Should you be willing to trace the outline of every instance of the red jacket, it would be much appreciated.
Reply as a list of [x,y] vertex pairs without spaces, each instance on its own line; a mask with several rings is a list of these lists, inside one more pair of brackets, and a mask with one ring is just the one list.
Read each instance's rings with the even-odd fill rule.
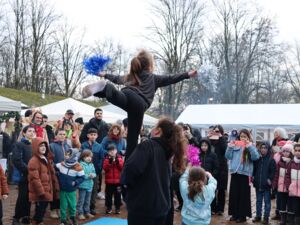
[[105,183],[108,184],[120,184],[121,170],[122,172],[124,162],[121,156],[117,155],[117,157],[115,161],[112,160],[109,156],[104,159],[103,168],[105,172]]

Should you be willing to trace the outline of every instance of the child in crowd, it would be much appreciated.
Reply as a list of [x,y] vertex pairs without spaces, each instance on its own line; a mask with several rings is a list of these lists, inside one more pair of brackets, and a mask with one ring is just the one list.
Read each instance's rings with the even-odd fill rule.
[[285,225],[287,220],[287,214],[288,194],[288,189],[286,177],[287,170],[291,161],[293,158],[293,145],[289,143],[286,143],[282,148],[282,155],[280,161],[278,162],[275,177],[273,181],[273,188],[278,190],[277,191],[278,205],[277,205],[280,215],[280,225]]
[[12,160],[14,165],[21,175],[21,178],[18,184],[18,195],[15,207],[15,214],[13,220],[12,225],[20,225],[20,220],[22,217],[22,223],[26,224],[30,224],[30,209],[31,205],[29,201],[28,188],[28,163],[32,156],[32,147],[31,143],[32,139],[36,136],[35,129],[29,125],[24,127],[22,131],[22,137],[20,141],[21,142],[17,142],[13,150]]
[[131,64],[129,74],[125,76],[118,76],[107,74],[102,72],[98,75],[116,84],[125,85],[121,90],[117,90],[115,86],[103,80],[98,81],[83,88],[82,93],[84,98],[94,95],[95,97],[105,98],[110,102],[126,111],[128,115],[128,132],[127,141],[126,158],[128,158],[134,150],[138,142],[138,137],[143,121],[144,113],[152,105],[156,90],[160,87],[168,86],[189,78],[197,76],[197,70],[171,76],[161,75],[153,75],[154,67],[154,60],[152,54],[142,49],[131,61]]
[[108,154],[104,161],[103,166],[103,168],[105,172],[105,182],[106,186],[105,193],[105,197],[106,213],[111,215],[112,211],[112,199],[114,195],[115,212],[116,214],[120,214],[121,199],[121,186],[120,182],[121,172],[123,168],[123,160],[121,156],[117,154],[117,150],[115,146],[115,145],[112,144],[108,146],[107,151],[108,149]]
[[88,141],[83,142],[81,146],[81,151],[85,150],[83,149],[88,149],[92,151],[93,155],[92,159],[96,173],[96,177],[94,177],[93,182],[93,187],[91,195],[90,208],[90,214],[95,215],[96,215],[95,207],[97,194],[99,188],[101,191],[102,175],[102,171],[104,156],[105,154],[103,149],[102,148],[101,144],[100,144],[96,141],[98,137],[98,133],[96,129],[95,128],[91,128],[87,131],[87,135]]
[[2,219],[3,217],[3,210],[2,199],[5,200],[8,198],[9,189],[8,186],[7,181],[4,170],[3,171],[1,164],[0,167],[0,225],[3,225]]
[[38,137],[32,140],[32,155],[33,155],[28,164],[28,172],[29,194],[29,201],[36,204],[35,210],[35,214],[33,217],[34,224],[39,225],[43,225],[43,220],[46,210],[48,203],[52,201],[54,197],[58,199],[59,187],[58,181],[54,170],[52,158],[51,153],[48,147],[48,143],[43,140],[43,139]]
[[85,175],[84,180],[79,186],[79,195],[77,208],[78,214],[78,218],[81,220],[88,218],[91,218],[95,217],[90,213],[90,204],[91,196],[93,188],[93,180],[96,176],[96,174],[94,166],[92,162],[93,154],[90,150],[84,150],[81,154],[79,160],[81,166],[82,166]]
[[[201,152],[200,152],[199,156],[201,163],[201,167],[206,171],[211,173],[214,178],[216,178],[219,172],[219,164],[217,156],[214,152],[211,151],[211,144],[209,139],[201,139],[199,143],[200,148]],[[214,198],[211,207],[212,214],[216,214],[218,212],[216,204],[216,198]]]
[[81,166],[77,161],[78,157],[77,158],[78,153],[77,149],[71,148],[65,151],[65,158],[63,162],[55,164],[59,171],[60,196],[60,215],[61,225],[66,225],[67,215],[67,210],[68,210],[71,222],[72,225],[77,225],[76,218],[75,219],[76,211],[76,190],[80,184],[84,181],[84,172]]
[[[54,158],[53,161],[54,161],[54,165],[63,161],[64,161],[64,159],[65,151],[72,147],[67,143],[66,138],[66,131],[62,128],[60,128],[55,131],[55,136],[54,143],[53,141],[50,145],[50,149]],[[50,204],[50,210],[51,208],[50,217],[54,219],[60,218],[59,217],[59,211],[60,207],[59,203],[60,203],[59,199],[54,199]],[[58,177],[58,172],[57,174],[57,179]]]
[[251,141],[251,135],[249,131],[245,129],[241,129],[239,133],[238,141],[233,141],[229,143],[226,151],[225,156],[230,162],[229,166],[229,170],[231,174],[231,178],[230,185],[228,214],[231,215],[230,221],[234,221],[238,223],[246,222],[246,217],[252,217],[251,206],[251,202],[250,181],[253,174],[253,162],[259,159],[259,154],[256,148]]
[[182,225],[206,225],[210,224],[211,218],[211,210],[210,206],[215,196],[217,182],[209,172],[204,172],[206,171],[199,167],[194,167],[188,166],[186,170],[180,179],[180,191],[182,195],[183,201],[183,207],[181,212],[182,218]]
[[300,143],[299,145],[298,143],[294,145],[294,157],[289,166],[286,175],[286,181],[288,188],[289,186],[288,212],[288,216],[287,221],[289,224],[293,224],[297,225],[300,224]]
[[259,145],[260,159],[254,162],[253,181],[254,186],[256,190],[256,216],[252,222],[261,222],[262,216],[262,204],[264,200],[264,215],[263,219],[262,224],[269,224],[269,219],[271,207],[271,194],[272,182],[274,178],[276,170],[276,165],[275,161],[272,157],[272,149],[267,141],[264,141]]

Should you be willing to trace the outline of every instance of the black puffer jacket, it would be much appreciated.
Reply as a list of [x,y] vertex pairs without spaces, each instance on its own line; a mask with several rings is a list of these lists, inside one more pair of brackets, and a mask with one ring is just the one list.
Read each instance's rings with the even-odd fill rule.
[[228,168],[227,159],[225,158],[225,154],[227,147],[227,143],[224,137],[220,136],[219,140],[213,140],[211,141],[212,147],[212,152],[216,152],[215,153],[217,156],[219,165],[219,169],[218,174],[216,178],[217,182],[217,189],[220,190],[225,190],[227,189],[228,181]]
[[107,135],[109,128],[108,124],[105,121],[101,120],[97,120],[96,118],[92,118],[88,123],[84,125],[83,129],[80,136],[80,142],[82,143],[88,140],[87,135],[87,133],[90,128],[94,128],[97,130],[98,134],[98,136],[96,140],[99,143],[101,143],[103,138]]
[[271,189],[271,184],[274,178],[276,171],[276,165],[275,161],[272,157],[271,147],[270,146],[268,142],[264,141],[261,145],[263,145],[267,146],[268,150],[268,152],[266,156],[261,156],[258,160],[254,162],[253,179],[253,183],[254,187],[260,191],[269,190]]
[[209,172],[215,177],[217,177],[219,170],[219,165],[217,156],[215,153],[211,152],[211,144],[209,140],[207,139],[201,139],[199,145],[201,150],[202,143],[206,143],[208,145],[208,149],[206,152],[202,151],[202,149],[200,153],[201,167],[205,169],[205,170]]
[[13,149],[13,151],[12,160],[15,167],[19,170],[21,177],[20,182],[27,182],[28,170],[28,163],[32,156],[32,147],[31,143],[27,140],[23,138],[21,141],[16,143]]

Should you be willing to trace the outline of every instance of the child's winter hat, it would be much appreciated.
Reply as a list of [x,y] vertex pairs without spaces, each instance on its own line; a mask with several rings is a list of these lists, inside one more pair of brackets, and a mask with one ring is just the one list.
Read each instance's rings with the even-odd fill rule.
[[64,160],[64,162],[66,166],[67,167],[71,167],[75,165],[78,161],[78,153],[79,153],[78,149],[74,148],[70,148],[66,150],[66,154],[69,154],[70,156],[69,158]]
[[288,142],[282,147],[282,151],[288,151],[292,153],[293,155],[294,153],[294,148],[292,143]]

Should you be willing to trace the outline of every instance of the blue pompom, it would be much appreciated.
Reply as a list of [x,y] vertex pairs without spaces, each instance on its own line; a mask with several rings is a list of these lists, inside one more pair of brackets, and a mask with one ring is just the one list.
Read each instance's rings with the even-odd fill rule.
[[102,71],[103,71],[104,67],[112,60],[110,58],[105,56],[100,55],[97,55],[87,58],[84,59],[83,64],[85,69],[88,74],[97,75]]

